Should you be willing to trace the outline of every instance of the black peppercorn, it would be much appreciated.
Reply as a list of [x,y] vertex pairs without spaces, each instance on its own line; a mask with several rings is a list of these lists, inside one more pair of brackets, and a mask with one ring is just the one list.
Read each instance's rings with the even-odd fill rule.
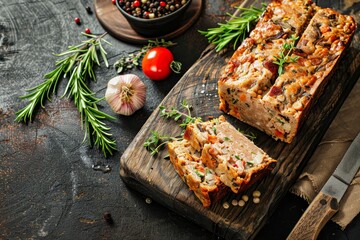
[[88,14],[92,14],[92,10],[90,6],[88,6],[85,8]]
[[105,212],[103,215],[103,217],[107,224],[108,223],[110,225],[112,225],[114,223],[113,220],[113,219],[110,213],[109,212]]
[[167,15],[175,11],[184,5],[190,0],[149,0],[143,1],[135,0],[137,1],[131,0],[123,0],[118,2],[121,8],[128,13],[133,16],[146,19],[150,19]]

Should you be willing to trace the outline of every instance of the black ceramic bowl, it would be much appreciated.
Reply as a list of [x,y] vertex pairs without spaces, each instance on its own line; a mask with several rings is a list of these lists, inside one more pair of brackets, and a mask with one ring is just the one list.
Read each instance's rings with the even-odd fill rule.
[[174,31],[180,26],[183,16],[185,12],[191,3],[191,0],[188,0],[185,4],[175,11],[167,15],[150,19],[146,19],[138,17],[135,17],[129,14],[120,7],[118,0],[117,0],[116,5],[119,10],[129,23],[133,30],[137,32],[137,33],[146,37],[157,37],[165,35]]

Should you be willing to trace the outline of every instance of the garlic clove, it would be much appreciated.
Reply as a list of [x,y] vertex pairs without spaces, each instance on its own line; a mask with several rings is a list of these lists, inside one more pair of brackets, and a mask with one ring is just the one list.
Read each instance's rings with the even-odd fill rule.
[[133,114],[136,111],[144,106],[146,99],[146,86],[139,77],[133,74],[125,74],[113,78],[108,82],[107,89],[105,94],[105,98],[108,103],[114,112],[119,114],[128,116]]

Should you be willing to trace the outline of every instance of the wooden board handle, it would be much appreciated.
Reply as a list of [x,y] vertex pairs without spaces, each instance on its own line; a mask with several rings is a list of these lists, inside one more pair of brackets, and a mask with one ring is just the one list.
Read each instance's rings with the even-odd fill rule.
[[315,198],[304,213],[286,240],[315,240],[323,227],[327,222],[338,210],[338,203],[336,199],[330,196],[320,192]]

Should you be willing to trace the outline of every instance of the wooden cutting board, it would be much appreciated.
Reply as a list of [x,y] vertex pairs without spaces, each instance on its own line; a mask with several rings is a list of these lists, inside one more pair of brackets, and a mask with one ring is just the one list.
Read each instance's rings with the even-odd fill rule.
[[[258,190],[262,193],[260,203],[255,204],[250,201],[243,207],[231,205],[233,199],[241,200],[241,195],[229,194],[219,203],[212,204],[211,208],[205,209],[177,174],[169,161],[163,158],[167,153],[166,149],[156,156],[152,156],[143,147],[144,142],[150,135],[151,131],[157,131],[162,134],[177,136],[182,132],[177,122],[160,118],[158,109],[154,111],[122,156],[120,162],[120,174],[125,183],[146,196],[151,198],[192,221],[226,239],[252,239],[276,209],[279,202],[297,178],[350,91],[360,75],[360,58],[359,33],[354,38],[351,45],[332,76],[322,95],[301,128],[297,136],[291,144],[283,143],[275,140],[263,133],[237,120],[230,116],[226,116],[227,120],[237,128],[256,135],[255,144],[260,147],[279,162],[272,173],[244,193],[250,196],[254,190]],[[224,113],[218,110],[219,100],[217,94],[217,82],[228,58],[233,54],[232,50],[218,54],[210,46],[180,80],[160,104],[169,107],[173,106],[180,107],[180,102],[185,99],[193,106],[193,116],[199,116],[205,120],[210,116],[218,116]],[[227,201],[231,206],[227,209],[223,208],[223,201]],[[244,5],[247,5],[249,1],[245,1]]]

